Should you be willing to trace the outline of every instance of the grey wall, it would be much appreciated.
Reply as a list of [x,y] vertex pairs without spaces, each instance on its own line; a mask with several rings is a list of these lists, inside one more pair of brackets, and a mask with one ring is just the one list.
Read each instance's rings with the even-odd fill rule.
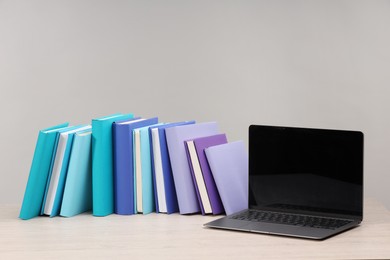
[[388,190],[390,182],[390,105],[389,101],[390,63],[390,1],[154,1],[56,1],[0,0],[0,87],[1,139],[0,203],[21,203],[39,129],[66,121],[76,124],[89,122],[92,118],[116,112],[131,112],[145,116],[159,116],[162,121],[174,121],[192,119],[199,121],[217,121],[222,131],[227,133],[230,140],[247,140],[247,126],[252,123],[362,130],[365,134],[365,196],[377,198],[390,208],[390,196]]

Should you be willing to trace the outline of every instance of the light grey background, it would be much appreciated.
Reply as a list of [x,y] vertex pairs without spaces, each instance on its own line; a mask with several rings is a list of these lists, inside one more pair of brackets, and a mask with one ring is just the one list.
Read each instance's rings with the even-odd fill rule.
[[247,140],[247,129],[250,124],[267,124],[359,130],[365,132],[365,196],[377,198],[390,208],[389,184],[390,156],[390,72],[390,1],[192,1],[58,1],[0,0],[0,86],[1,140],[0,203],[21,203],[30,167],[38,131],[43,128],[66,121],[73,124],[88,123],[93,118],[117,112],[130,112],[144,116],[159,116],[162,122],[194,119],[198,121],[217,121],[222,132],[226,132],[230,141]]

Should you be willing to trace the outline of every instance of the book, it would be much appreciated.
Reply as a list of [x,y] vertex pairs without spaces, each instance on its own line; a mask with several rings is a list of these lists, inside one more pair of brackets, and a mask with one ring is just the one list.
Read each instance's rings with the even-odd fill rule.
[[193,180],[195,189],[202,214],[203,215],[212,213],[210,201],[207,192],[203,177],[202,172],[197,154],[193,140],[185,142],[188,161],[190,166],[190,170]]
[[183,125],[194,124],[196,121],[185,121],[181,122],[169,123],[159,126],[150,127],[150,132],[152,148],[152,167],[153,179],[155,198],[155,202],[156,212],[170,214],[179,211],[177,198],[171,167],[165,133],[165,129],[176,126]]
[[[154,195],[153,182],[151,157],[151,149],[149,131],[149,126],[138,128],[133,130],[134,135],[135,157],[136,158],[135,163],[136,175],[135,173],[136,183],[137,212],[145,214],[148,214],[156,210],[155,209]],[[157,126],[162,124],[156,124],[151,126]]]
[[68,126],[68,122],[60,125],[53,126],[39,131],[29,175],[27,182],[19,217],[20,218],[26,220],[37,216],[41,214],[42,204],[44,196],[51,163],[53,153],[56,140],[57,132]]
[[70,156],[68,170],[64,189],[62,202],[61,206],[60,215],[66,217],[70,217],[92,209],[92,154],[91,150],[92,140],[92,134],[91,130],[87,130],[75,133],[73,140],[73,144]]
[[67,172],[70,153],[72,148],[73,140],[73,136],[75,132],[84,130],[91,129],[91,125],[78,126],[65,129],[58,132],[57,139],[58,141],[52,169],[48,183],[44,201],[43,209],[43,213],[52,217],[53,217],[59,214],[61,204],[62,200],[63,192]]
[[55,160],[58,155],[57,154],[58,145],[60,138],[60,134],[64,132],[70,131],[79,127],[80,126],[69,126],[63,128],[58,131],[57,131],[53,148],[53,151],[51,160],[50,167],[46,183],[45,190],[42,203],[41,210],[41,215],[45,215],[44,210],[46,203],[47,195],[49,191],[50,182],[52,181],[52,176],[53,170],[56,166],[55,164]]
[[224,208],[213,177],[205,154],[203,149],[213,146],[227,143],[227,138],[225,134],[220,134],[204,137],[198,138],[186,142],[192,146],[193,154],[191,157],[195,159],[195,163],[190,164],[192,171],[194,179],[195,186],[200,204],[201,206],[204,205],[203,201],[206,201],[207,208],[207,212],[202,206],[201,209],[203,214],[213,213],[214,215],[224,213]]
[[93,205],[93,216],[105,216],[114,213],[114,180],[113,165],[112,124],[116,121],[133,118],[133,114],[115,114],[110,116],[94,119],[92,121],[92,183]]
[[151,118],[141,118],[116,121],[113,125],[113,134],[114,156],[114,189],[115,213],[123,215],[134,214],[136,213],[134,191],[134,168],[133,145],[133,129],[134,129],[149,125],[155,124],[159,121],[157,117]]
[[177,194],[179,208],[180,214],[187,214],[199,212],[200,208],[191,175],[185,149],[184,141],[200,137],[218,134],[218,127],[216,122],[207,122],[209,123],[192,124],[172,127],[165,129],[166,137],[174,181]]
[[135,212],[138,213],[142,213],[143,209],[142,208],[142,189],[141,168],[141,150],[140,137],[139,130],[134,128],[133,133],[133,149],[134,177],[134,198]]
[[248,208],[248,156],[243,140],[210,147],[205,149],[205,153],[213,176],[225,210],[226,214],[229,215]]
[[[152,177],[154,194],[155,208],[156,213],[167,213],[166,206],[165,196],[165,192],[164,188],[157,189],[157,185],[163,186],[162,173],[162,168],[160,144],[159,139],[157,126],[153,126],[149,128],[149,133],[151,149],[151,163]],[[158,174],[155,174],[157,170]],[[155,180],[157,176],[158,180]],[[158,206],[160,202],[161,206]],[[160,196],[160,199],[157,197]],[[166,124],[161,124],[164,125]]]

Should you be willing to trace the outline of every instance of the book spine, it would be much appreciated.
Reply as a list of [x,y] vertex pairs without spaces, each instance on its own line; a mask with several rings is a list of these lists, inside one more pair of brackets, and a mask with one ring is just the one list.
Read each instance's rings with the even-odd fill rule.
[[93,216],[106,216],[114,212],[113,203],[113,190],[112,157],[111,126],[105,126],[108,122],[93,120],[92,123],[92,163],[93,207]]
[[114,167],[114,190],[115,212],[117,214],[125,215],[134,214],[134,188],[133,165],[133,156],[132,139],[129,128],[125,125],[121,125],[113,124]]
[[141,155],[142,153],[141,160],[142,182],[143,214],[147,214],[155,211],[154,198],[153,182],[152,178],[151,159],[151,154],[149,138],[149,129],[145,128],[140,131],[140,135]]
[[46,135],[40,131],[38,137],[34,153],[29,175],[27,183],[20,213],[19,217],[22,219],[29,219],[34,217],[40,215],[42,206],[43,198],[45,190],[49,168],[50,165],[44,163],[50,159],[44,158],[49,156],[48,151],[50,149],[45,149]]

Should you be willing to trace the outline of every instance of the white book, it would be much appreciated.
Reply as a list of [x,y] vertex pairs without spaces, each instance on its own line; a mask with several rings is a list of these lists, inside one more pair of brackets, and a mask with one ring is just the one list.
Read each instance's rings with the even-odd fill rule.
[[134,177],[135,175],[135,185],[136,205],[136,210],[139,214],[143,212],[142,204],[143,206],[142,195],[142,181],[141,150],[141,146],[140,133],[139,129],[135,129],[133,130],[134,136],[134,158],[135,166],[134,168],[135,172]]
[[160,144],[159,133],[158,128],[151,129],[152,137],[153,158],[154,160],[154,170],[156,186],[158,205],[159,212],[163,213],[167,213],[167,207],[165,193],[165,189],[163,173]]
[[45,202],[44,209],[44,214],[48,215],[52,214],[54,202],[57,192],[58,185],[64,157],[68,139],[68,135],[75,132],[91,128],[91,125],[78,128],[68,131],[60,133],[55,157],[54,161],[48,189]]
[[209,198],[204,180],[198,157],[196,151],[195,146],[193,141],[186,141],[187,146],[193,171],[194,176],[196,181],[196,183],[199,193],[205,214],[211,214],[212,212],[211,204]]

